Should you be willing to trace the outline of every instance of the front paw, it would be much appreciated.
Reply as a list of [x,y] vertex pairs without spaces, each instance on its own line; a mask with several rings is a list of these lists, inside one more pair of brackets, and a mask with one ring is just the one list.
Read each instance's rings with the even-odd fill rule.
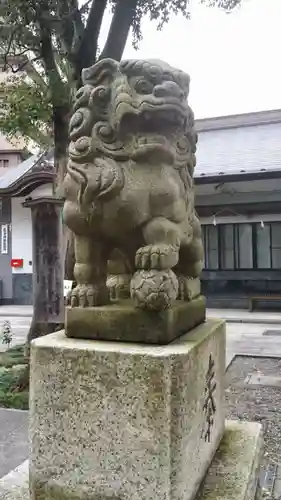
[[156,245],[150,245],[142,247],[137,251],[135,261],[136,267],[139,269],[146,269],[144,270],[153,269],[162,270],[167,269],[171,269],[177,264],[179,255],[178,252],[178,248],[171,245],[163,244],[158,244]]
[[70,292],[68,301],[70,306],[73,308],[76,307],[89,307],[105,305],[109,303],[109,293],[107,288],[103,285],[100,286],[96,285],[91,285],[79,284]]

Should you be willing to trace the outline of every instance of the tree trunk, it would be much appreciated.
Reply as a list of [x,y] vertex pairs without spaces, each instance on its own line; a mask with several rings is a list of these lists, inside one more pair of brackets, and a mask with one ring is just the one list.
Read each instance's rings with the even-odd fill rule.
[[31,207],[32,218],[33,240],[33,302],[34,309],[32,325],[35,330],[35,325],[39,325],[38,333],[43,332],[48,330],[47,324],[56,326],[63,321],[64,308],[63,299],[63,277],[62,254],[62,233],[61,202],[54,198],[41,198],[26,202],[25,205]]
[[67,160],[68,144],[69,140],[68,135],[68,127],[70,114],[70,110],[69,106],[65,104],[66,105],[58,106],[54,107],[53,113],[54,133],[54,155],[55,169],[57,173],[56,184],[57,189],[61,185],[64,178],[66,172]]
[[[24,206],[31,208],[32,218],[33,264],[33,316],[27,339],[26,357],[29,357],[29,347],[32,340],[39,337],[53,332],[63,326],[64,316],[63,280],[62,249],[62,231],[61,202],[55,198],[42,198],[30,200],[24,203]],[[29,368],[28,365],[25,371],[20,378],[17,384],[16,390],[19,391],[26,389],[29,384]]]

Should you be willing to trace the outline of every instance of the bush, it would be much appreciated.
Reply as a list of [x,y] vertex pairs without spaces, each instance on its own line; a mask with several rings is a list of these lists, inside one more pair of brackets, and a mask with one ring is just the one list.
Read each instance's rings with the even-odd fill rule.
[[16,392],[14,390],[20,377],[25,369],[28,362],[24,355],[24,346],[16,346],[9,349],[5,352],[0,354],[0,407],[27,410],[29,405],[29,396],[28,391]]
[[29,396],[28,392],[5,392],[1,390],[0,391],[0,407],[27,410],[29,409]]
[[9,348],[13,338],[12,329],[10,321],[6,320],[3,325],[2,329],[2,333],[1,337],[2,341],[2,344],[6,344],[8,347]]
[[7,350],[6,352],[0,353],[0,367],[2,366],[7,367],[11,367],[18,364],[23,365],[28,364],[28,359],[25,357],[24,352],[24,345],[19,345],[21,346],[15,346]]

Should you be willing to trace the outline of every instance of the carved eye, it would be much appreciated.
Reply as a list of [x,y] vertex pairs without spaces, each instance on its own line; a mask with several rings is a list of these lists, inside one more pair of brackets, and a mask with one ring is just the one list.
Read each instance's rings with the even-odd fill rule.
[[140,94],[148,94],[152,93],[154,87],[152,83],[146,80],[142,79],[141,79],[136,82],[135,87],[136,92]]

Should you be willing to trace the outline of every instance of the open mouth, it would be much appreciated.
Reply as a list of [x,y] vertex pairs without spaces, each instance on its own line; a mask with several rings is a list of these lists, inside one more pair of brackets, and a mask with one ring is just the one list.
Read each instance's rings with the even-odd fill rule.
[[150,107],[146,105],[136,110],[132,109],[124,113],[119,123],[119,130],[120,134],[155,134],[159,136],[163,135],[167,136],[183,127],[186,119],[184,109],[179,106],[171,105],[164,105],[157,107],[152,106]]

